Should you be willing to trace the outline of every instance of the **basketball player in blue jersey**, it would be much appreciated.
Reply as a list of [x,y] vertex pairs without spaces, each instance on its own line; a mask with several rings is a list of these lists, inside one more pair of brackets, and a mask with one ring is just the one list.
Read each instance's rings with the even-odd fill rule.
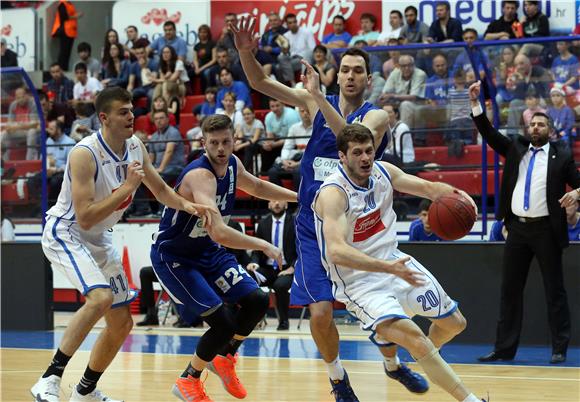
[[[204,225],[203,220],[184,212],[169,208],[164,211],[151,253],[153,267],[161,284],[175,301],[200,317],[211,327],[200,339],[194,355],[186,369],[173,386],[172,393],[182,400],[190,402],[211,401],[205,392],[200,376],[206,367],[219,376],[228,392],[235,397],[241,399],[248,395],[235,372],[238,348],[264,316],[269,305],[269,296],[259,288],[256,282],[224,247],[246,250],[259,250],[282,265],[282,251],[262,239],[245,235],[226,225],[233,211],[236,187],[261,199],[296,202],[297,196],[295,192],[259,179],[246,171],[239,159],[232,154],[234,142],[232,121],[225,115],[213,115],[206,118],[202,124],[203,142],[206,153],[188,165],[178,177],[175,189],[183,198],[220,210],[211,219],[211,225]],[[240,306],[239,311],[235,312],[223,302]]]
[[[310,327],[313,338],[327,366],[333,393],[337,401],[358,401],[339,358],[339,335],[333,320],[333,303],[332,287],[321,262],[314,226],[314,218],[310,207],[315,193],[324,179],[335,171],[338,164],[338,152],[336,146],[336,136],[346,124],[358,122],[370,129],[377,145],[377,154],[382,155],[387,144],[388,116],[386,112],[364,101],[363,94],[371,79],[367,52],[356,48],[348,49],[342,56],[338,74],[339,96],[324,97],[319,91],[314,95],[305,89],[290,88],[266,76],[251,51],[258,45],[254,34],[255,20],[242,18],[239,26],[231,25],[242,66],[252,88],[282,102],[307,109],[314,118],[312,135],[301,161],[301,182],[299,190],[299,210],[296,221],[298,259],[295,268],[295,273],[291,294],[291,303],[297,305],[308,305],[311,314]],[[395,346],[379,348],[385,358],[384,367],[388,376],[399,381],[412,392],[423,393],[428,390],[428,384],[424,378],[399,362]]]
[[[458,307],[431,273],[415,259],[398,250],[396,227],[396,215],[393,209],[393,196],[395,191],[431,199],[458,192],[476,205],[469,195],[444,183],[427,181],[405,173],[392,164],[374,161],[375,149],[371,132],[360,124],[346,125],[337,138],[340,160],[339,170],[325,179],[315,197],[312,207],[315,213],[316,231],[324,266],[333,282],[333,293],[360,322],[363,329],[371,332],[370,339],[376,343],[394,342],[406,348],[433,381],[456,400],[463,402],[481,402],[465,385],[439,354],[438,349],[464,329],[467,323]],[[428,338],[411,319],[415,315],[422,316],[432,321]]]
[[133,135],[132,95],[125,89],[116,87],[103,90],[96,98],[95,107],[103,129],[85,138],[75,145],[70,154],[61,190],[56,204],[48,211],[42,237],[43,251],[55,270],[60,272],[86,297],[86,302],[73,316],[67,326],[57,351],[45,373],[30,390],[37,402],[58,402],[60,398],[60,384],[63,373],[70,359],[82,343],[97,321],[104,317],[106,323],[92,349],[88,365],[78,385],[73,388],[70,402],[87,401],[115,402],[96,388],[96,384],[117,353],[132,328],[132,321],[129,305],[136,296],[129,286],[120,257],[112,243],[111,229],[120,219],[131,202],[137,188],[143,182],[161,203],[170,207],[211,218],[209,211],[213,207],[196,204],[181,197],[166,185],[153,166],[141,141]]

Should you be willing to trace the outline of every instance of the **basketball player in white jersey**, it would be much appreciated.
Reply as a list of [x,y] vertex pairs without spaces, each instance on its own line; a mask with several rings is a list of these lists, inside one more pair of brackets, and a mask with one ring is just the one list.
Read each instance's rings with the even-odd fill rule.
[[[415,259],[397,250],[396,229],[396,215],[393,209],[393,190],[433,200],[440,196],[460,191],[444,183],[433,183],[405,173],[393,165],[383,162],[374,162],[375,148],[371,131],[359,124],[345,126],[336,139],[340,160],[338,171],[326,178],[317,193],[313,203],[317,236],[323,264],[332,279],[335,298],[346,305],[347,310],[361,321],[361,327],[371,332],[370,340],[378,344],[393,342],[406,348],[421,366],[432,381],[441,387],[458,401],[469,402],[481,402],[466,387],[439,354],[438,349],[465,328],[466,322],[454,301],[448,296],[432,274]],[[428,338],[410,318],[415,315],[424,316],[432,321]],[[472,201],[465,192],[460,193]]]
[[37,402],[58,402],[62,374],[68,362],[98,320],[104,317],[106,324],[93,347],[88,365],[80,382],[72,391],[71,401],[114,401],[96,389],[97,381],[114,358],[133,325],[128,304],[137,296],[130,289],[119,255],[113,247],[111,229],[119,220],[130,203],[138,186],[143,182],[162,204],[210,219],[212,208],[192,203],[177,195],[161,178],[151,163],[144,145],[133,133],[132,95],[124,89],[116,87],[103,90],[96,98],[95,107],[103,129],[79,142],[70,153],[63,184],[56,204],[48,212],[42,238],[43,251],[54,267],[66,276],[69,280],[86,298],[86,302],[74,315],[68,324],[58,349],[45,373],[30,390]]
[[[326,97],[320,92],[291,88],[266,76],[252,52],[257,45],[254,31],[255,19],[242,19],[238,26],[231,25],[242,66],[252,88],[282,102],[308,110],[313,119],[313,131],[301,162],[301,182],[299,190],[299,209],[296,219],[297,248],[298,254],[291,294],[291,303],[297,305],[308,305],[311,314],[310,323],[311,334],[323,359],[326,363],[333,395],[338,402],[358,402],[339,357],[339,335],[333,319],[333,303],[332,286],[321,263],[310,205],[316,191],[326,176],[335,170],[338,163],[338,153],[336,147],[336,135],[348,123],[359,122],[371,130],[375,139],[377,153],[382,154],[386,146],[388,128],[388,116],[386,112],[363,100],[363,95],[371,80],[368,54],[361,49],[351,48],[342,55],[338,75],[339,95]],[[385,356],[384,366],[387,376],[401,382],[410,392],[423,393],[428,390],[428,382],[419,374],[413,372],[398,360],[396,347],[381,347],[380,352]],[[309,66],[310,74],[314,71]]]

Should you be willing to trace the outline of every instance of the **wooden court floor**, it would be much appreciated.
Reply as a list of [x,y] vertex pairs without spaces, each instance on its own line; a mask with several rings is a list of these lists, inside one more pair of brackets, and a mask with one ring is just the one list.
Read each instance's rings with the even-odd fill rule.
[[[580,368],[495,366],[489,365],[452,365],[465,382],[478,396],[487,398],[488,391],[491,402],[526,402],[535,401],[578,402],[580,398]],[[311,359],[250,357],[241,357],[237,371],[248,392],[247,401],[311,401],[330,402],[334,400],[331,395],[325,367],[320,360]],[[182,372],[189,358],[185,355],[179,355],[121,352],[101,379],[98,387],[111,397],[129,402],[138,401],[176,401],[170,390],[177,375]],[[426,395],[418,396],[410,394],[399,384],[386,378],[380,362],[362,361],[345,361],[344,363],[359,399],[364,402],[379,401],[449,401],[453,400],[434,385]],[[17,349],[0,349],[1,401],[28,401],[33,400],[28,390],[42,372],[53,354],[51,350]],[[88,351],[79,351],[69,363],[61,385],[61,401],[67,401],[73,385],[82,375],[89,355]],[[216,401],[235,401],[223,389],[217,377],[210,373],[205,381],[208,394]],[[412,364],[412,369],[418,369],[417,365]]]

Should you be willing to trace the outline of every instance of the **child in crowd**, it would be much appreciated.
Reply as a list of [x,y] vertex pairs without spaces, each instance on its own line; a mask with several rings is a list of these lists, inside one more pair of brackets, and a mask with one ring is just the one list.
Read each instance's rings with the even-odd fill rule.
[[232,121],[234,129],[237,129],[237,126],[243,123],[243,118],[241,110],[236,111],[235,107],[236,103],[236,94],[232,92],[227,92],[224,96],[222,100],[223,112],[219,113],[220,114],[228,116]]
[[216,112],[217,105],[216,102],[216,95],[218,91],[217,87],[208,87],[205,91],[205,102],[201,104],[195,106],[192,111],[193,114],[196,115],[198,121],[200,121],[203,117],[217,113]]
[[448,143],[450,156],[455,156],[459,157],[463,152],[463,145],[473,143],[473,123],[470,117],[471,110],[470,107],[468,90],[466,86],[467,75],[463,70],[459,69],[454,72],[454,85],[448,90],[448,95],[450,110],[450,116],[449,131],[446,136],[446,142]]
[[165,83],[163,90],[163,96],[167,104],[167,109],[169,113],[175,115],[175,126],[179,127],[180,122],[181,100],[179,93],[179,85],[175,82],[169,81]]
[[245,168],[249,171],[253,171],[253,153],[254,146],[265,133],[265,127],[262,121],[256,119],[254,111],[251,107],[246,106],[242,109],[243,121],[240,125],[236,126],[234,151],[238,157],[242,160]]
[[569,51],[570,43],[566,42],[557,42],[557,48],[559,55],[554,58],[551,69],[555,81],[562,86],[565,86],[573,90],[579,89],[577,77],[577,71],[579,67],[579,62],[576,56]]
[[574,127],[575,121],[574,113],[571,108],[567,106],[566,99],[566,93],[564,87],[556,84],[550,91],[550,95],[552,106],[548,107],[547,114],[552,118],[555,130],[555,134],[553,140],[561,139],[569,143],[573,142],[576,136],[576,131]]
[[525,127],[529,126],[532,117],[536,112],[546,113],[546,110],[540,106],[540,100],[534,87],[530,86],[526,94],[525,102],[527,109],[522,113],[523,122]]
[[[147,115],[147,126],[143,129],[149,136],[153,134],[157,129],[153,121],[152,117],[154,112],[160,110],[165,110],[169,107],[163,95],[155,97],[151,106],[151,111]],[[169,112],[169,124],[175,127],[176,123],[175,115]]]
[[420,201],[419,207],[418,218],[411,223],[409,230],[409,241],[442,241],[441,238],[431,231],[428,215],[429,208],[432,202],[428,199],[424,199]]

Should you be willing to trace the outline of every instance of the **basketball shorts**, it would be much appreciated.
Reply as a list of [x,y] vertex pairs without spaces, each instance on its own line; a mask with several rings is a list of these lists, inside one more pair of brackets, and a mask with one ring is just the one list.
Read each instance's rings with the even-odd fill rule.
[[78,225],[75,221],[67,220],[48,215],[41,242],[44,253],[54,269],[62,273],[77,290],[86,295],[94,288],[110,288],[113,294],[113,308],[129,304],[137,297],[138,293],[129,288],[128,280],[123,268],[121,258],[113,246],[110,232],[95,234],[80,231]]
[[[424,274],[425,286],[414,287],[399,277],[390,274],[370,273],[364,283],[347,284],[345,287],[335,283],[336,295],[337,299],[345,304],[348,311],[361,322],[361,328],[372,332],[369,338],[378,345],[387,345],[387,341],[380,338],[376,333],[377,326],[384,321],[396,318],[410,318],[416,315],[432,319],[441,319],[453,314],[457,309],[457,303],[451,299],[433,275],[413,257],[409,256],[411,259],[406,265]],[[396,249],[390,259],[396,259],[407,257],[408,255]]]
[[159,250],[158,245],[153,245],[150,255],[153,267],[161,285],[176,303],[184,305],[186,310],[199,316],[210,314],[224,302],[235,303],[258,288],[256,281],[251,277],[237,261],[235,257],[223,248],[219,248],[210,256],[204,255],[203,261],[192,258],[188,259]]
[[308,305],[312,303],[323,301],[334,301],[332,290],[332,284],[328,275],[321,262],[321,257],[316,237],[314,222],[313,212],[307,213],[301,208],[296,218],[296,241],[297,257],[293,282],[290,295],[290,301],[292,305]]

